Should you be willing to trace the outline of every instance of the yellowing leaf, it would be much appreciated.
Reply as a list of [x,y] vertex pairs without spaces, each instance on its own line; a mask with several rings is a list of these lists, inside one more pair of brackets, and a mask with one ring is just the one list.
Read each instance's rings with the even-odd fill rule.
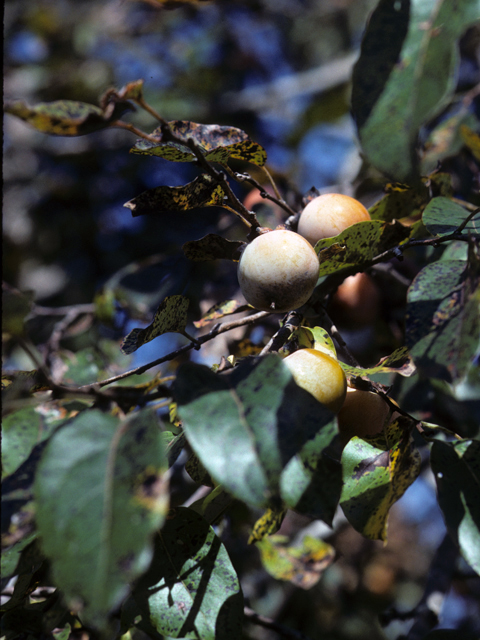
[[271,535],[277,532],[281,526],[287,510],[285,509],[272,509],[268,508],[260,518],[256,522],[249,537],[248,544],[260,541],[266,536]]
[[268,573],[277,579],[291,582],[296,586],[305,589],[310,589],[317,583],[323,572],[332,562],[335,556],[335,551],[332,546],[325,542],[309,536],[304,537],[301,544],[297,546],[283,546],[281,536],[274,536],[270,538],[263,538],[257,545],[260,551],[263,564]]

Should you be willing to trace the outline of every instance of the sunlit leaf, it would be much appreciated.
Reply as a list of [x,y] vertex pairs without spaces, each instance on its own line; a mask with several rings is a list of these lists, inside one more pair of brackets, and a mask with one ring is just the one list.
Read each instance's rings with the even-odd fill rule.
[[373,367],[365,368],[355,367],[341,361],[338,362],[348,376],[357,376],[366,377],[380,373],[397,373],[405,377],[413,375],[416,371],[415,365],[408,351],[407,347],[400,347],[391,354],[381,359],[379,363]]
[[138,196],[123,205],[131,210],[133,216],[148,214],[162,213],[166,211],[183,211],[198,207],[219,206],[223,204],[225,194],[220,186],[207,174],[202,174],[188,184],[177,187],[161,186],[142,193]]
[[66,400],[41,404],[34,407],[24,407],[4,417],[2,421],[2,479],[15,472],[30,455],[34,447],[39,443],[49,438],[56,428],[64,422],[78,413],[78,403]]
[[312,348],[316,350],[322,351],[328,355],[332,356],[336,359],[337,357],[336,350],[332,339],[328,332],[321,327],[315,327],[311,328],[301,326],[295,333],[301,348]]
[[120,118],[123,113],[129,108],[127,103],[118,103],[111,109],[105,111],[94,105],[76,101],[62,100],[48,103],[39,103],[31,107],[22,101],[8,102],[5,106],[5,111],[20,118],[43,133],[62,136],[79,136],[91,133],[105,128]]
[[126,595],[129,583],[148,567],[151,557],[150,536],[163,522],[168,504],[167,484],[162,475],[166,467],[165,454],[157,418],[153,411],[144,410],[123,421],[97,410],[91,410],[80,415],[51,438],[40,463],[35,484],[36,518],[45,554],[50,558],[55,582],[69,602],[81,609],[82,620],[98,627],[105,625],[109,611],[117,606]]
[[313,439],[306,442],[301,449],[286,466],[281,478],[281,496],[286,505],[297,512],[312,518],[321,520],[331,526],[340,498],[342,486],[342,471],[335,445],[338,433],[336,419],[332,415],[329,423],[323,426]]
[[428,2],[421,0],[381,0],[370,19],[362,45],[360,58],[354,69],[352,103],[363,151],[373,166],[396,180],[405,181],[418,174],[418,159],[416,155],[417,136],[421,126],[441,110],[455,89],[457,67],[459,58],[456,42],[469,25],[477,20],[480,13],[480,0],[468,0],[454,4],[447,0]]
[[182,248],[186,257],[191,260],[196,261],[206,261],[216,259],[226,259],[234,261],[238,261],[240,257],[240,248],[247,244],[241,241],[230,241],[216,234],[209,234],[198,240],[185,243]]
[[215,374],[207,367],[188,362],[180,367],[173,388],[188,442],[212,477],[234,496],[254,507],[277,507],[280,503],[280,483],[282,471],[293,457],[332,420],[333,415],[307,392],[296,385],[287,367],[275,353],[264,357],[245,361],[224,374]]
[[170,516],[156,540],[154,556],[149,569],[137,582],[133,595],[141,613],[162,635],[174,638],[190,638],[206,640],[240,640],[243,636],[242,630],[243,614],[243,597],[237,576],[224,546],[209,525],[200,515],[189,509],[179,507]]
[[344,484],[340,503],[347,519],[354,528],[368,538],[386,540],[387,532],[388,513],[391,507],[414,481],[420,472],[420,454],[414,446],[411,435],[412,424],[408,418],[400,417],[388,425],[379,436],[362,438],[355,437],[350,440],[343,451],[342,458],[343,476]]
[[257,545],[261,554],[262,563],[268,573],[277,579],[291,582],[296,586],[307,590],[317,584],[326,568],[333,562],[335,555],[335,550],[330,544],[310,536],[305,536],[300,544],[293,546],[286,546],[276,535],[271,538],[263,538]]
[[325,276],[345,268],[363,264],[368,262],[378,255],[406,240],[411,235],[411,229],[403,225],[397,221],[390,223],[377,220],[371,220],[354,224],[335,237],[320,240],[315,246],[320,263],[319,277]]
[[[471,213],[460,205],[444,197],[437,197],[432,199],[425,209],[422,216],[423,221],[426,227],[431,234],[441,236],[450,234],[456,231],[459,227]],[[462,231],[462,235],[476,237],[480,237],[480,211],[478,211]]]
[[200,320],[193,323],[196,328],[200,328],[213,321],[229,315],[243,311],[249,308],[248,306],[237,300],[227,300],[210,308],[204,316]]
[[267,509],[264,513],[255,523],[247,543],[252,544],[261,540],[266,536],[272,535],[278,531],[284,519],[286,513],[286,509],[281,508],[277,509]]
[[234,127],[215,125],[205,125],[187,121],[172,121],[167,124],[175,136],[183,141],[181,143],[162,140],[163,135],[161,126],[150,135],[158,139],[158,144],[144,139],[138,140],[135,146],[131,149],[132,153],[151,155],[162,157],[168,160],[180,162],[188,162],[196,160],[196,156],[187,145],[190,138],[198,145],[206,160],[223,164],[227,164],[230,158],[243,160],[262,167],[266,161],[266,152],[259,144],[251,140],[245,132]]
[[454,381],[463,376],[478,347],[480,332],[480,271],[478,260],[473,256],[469,262],[458,260],[439,261],[428,265],[419,273],[408,290],[407,299],[406,328],[406,344],[417,367],[425,376]]
[[165,333],[172,332],[184,333],[187,322],[187,312],[189,304],[189,300],[183,296],[179,295],[169,296],[160,304],[157,310],[153,321],[149,326],[144,329],[134,328],[124,339],[120,350],[125,354],[131,354],[144,344]]
[[473,440],[465,440],[452,443],[437,441],[432,444],[431,459],[432,469],[435,475],[437,486],[439,503],[444,515],[448,531],[452,537],[457,543],[464,558],[479,575],[480,573],[480,502],[478,498],[480,494],[480,442]]

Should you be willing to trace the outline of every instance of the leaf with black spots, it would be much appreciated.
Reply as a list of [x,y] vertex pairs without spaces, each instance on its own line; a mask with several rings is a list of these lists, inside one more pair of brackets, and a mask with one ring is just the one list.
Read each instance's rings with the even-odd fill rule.
[[220,185],[216,184],[208,174],[202,174],[186,185],[176,187],[162,186],[146,191],[123,205],[131,210],[134,217],[147,214],[162,213],[166,211],[185,211],[195,208],[211,206],[222,206],[225,195]]
[[267,509],[261,517],[254,524],[252,531],[248,540],[248,544],[252,544],[261,540],[265,537],[276,533],[280,528],[284,519],[287,510],[283,508],[279,508],[277,509]]
[[240,249],[247,244],[241,241],[230,241],[216,234],[209,234],[198,240],[186,242],[182,248],[186,257],[193,261],[205,261],[217,259],[225,259],[238,262],[240,257]]
[[152,555],[151,535],[163,524],[168,508],[168,484],[165,478],[166,462],[162,433],[154,410],[145,409],[122,420],[98,410],[83,412],[51,437],[38,467],[35,488],[36,521],[45,555],[50,559],[54,581],[68,602],[81,611],[82,621],[94,627],[105,628],[109,612],[117,607],[128,593],[129,584],[148,568]]
[[[422,219],[425,226],[430,233],[435,236],[443,236],[456,232],[457,228],[466,220],[470,213],[460,205],[445,197],[436,197],[431,200],[425,209],[423,213]],[[480,210],[473,215],[461,232],[462,235],[469,236],[477,238],[480,237]]]
[[420,372],[429,377],[442,379],[450,382],[459,380],[466,372],[477,350],[480,334],[480,263],[473,254],[469,261],[457,260],[438,261],[428,265],[417,275],[407,293],[406,331],[406,344],[413,359]]
[[124,354],[131,354],[144,344],[165,333],[172,332],[180,333],[185,335],[185,330],[187,322],[187,312],[189,304],[189,299],[181,295],[167,296],[157,309],[153,322],[149,326],[144,329],[135,328],[125,337],[122,343],[121,350]]
[[325,276],[345,268],[357,266],[367,263],[378,255],[407,240],[411,234],[411,228],[404,226],[397,220],[391,223],[377,220],[371,220],[358,223],[352,225],[336,236],[320,240],[315,246],[315,250],[318,256],[320,264],[319,277]]
[[206,640],[240,640],[243,636],[243,597],[237,576],[224,546],[204,518],[190,509],[180,507],[172,512],[156,539],[154,555],[149,569],[137,582],[133,591],[133,597],[143,617],[162,635],[175,638],[190,638]]
[[7,102],[4,109],[7,113],[17,116],[43,133],[62,136],[82,136],[106,128],[121,117],[125,111],[132,108],[128,103],[118,103],[108,107],[105,111],[94,105],[76,101],[61,100],[48,103],[39,103],[31,107],[22,101]]
[[350,524],[366,538],[386,540],[387,534],[388,513],[391,507],[404,493],[419,475],[421,459],[418,451],[414,446],[411,434],[413,423],[409,418],[400,417],[388,425],[380,435],[365,438],[353,437],[346,446],[342,454],[343,479],[344,483],[340,504]]
[[288,546],[284,543],[281,536],[274,536],[270,538],[263,538],[257,545],[260,551],[263,566],[270,575],[279,580],[289,581],[296,586],[308,590],[317,584],[325,570],[333,561],[335,557],[335,550],[330,544],[310,536],[304,536],[300,544]]
[[429,3],[406,0],[381,0],[371,17],[362,43],[361,54],[353,72],[352,104],[363,152],[367,160],[377,169],[397,181],[409,181],[419,177],[418,135],[423,125],[441,111],[451,98],[455,90],[459,56],[457,42],[469,25],[477,22],[480,14],[478,0],[455,3],[445,0]]
[[193,323],[196,328],[200,328],[215,320],[217,320],[226,316],[249,309],[249,306],[237,300],[228,300],[211,307],[204,316],[200,320]]
[[432,444],[431,459],[431,466],[436,479],[439,504],[442,510],[449,533],[457,543],[464,558],[476,572],[480,575],[480,504],[479,500],[480,490],[480,442],[473,440],[464,440],[451,443],[436,441]]
[[366,377],[380,373],[397,373],[405,377],[409,377],[416,372],[416,368],[406,346],[399,348],[389,355],[381,359],[377,365],[367,368],[354,367],[341,361],[338,362],[348,376],[357,376]]
[[[250,505],[258,507],[277,508],[283,500],[283,486],[282,475],[289,463],[313,439],[323,433],[334,418],[333,414],[307,392],[296,385],[289,370],[278,355],[270,354],[264,357],[243,361],[236,367],[221,374],[214,373],[208,367],[191,363],[182,364],[172,388],[178,403],[178,410],[188,442],[213,479],[234,496]],[[330,444],[332,435],[329,430],[324,445]],[[316,454],[321,454],[323,440],[318,443]],[[290,483],[284,482],[287,489]],[[300,493],[306,488],[302,485]]]
[[223,164],[227,164],[229,159],[233,158],[246,161],[261,167],[266,163],[266,152],[259,144],[251,140],[245,132],[234,127],[215,125],[205,125],[188,121],[172,121],[168,123],[172,132],[181,142],[168,140],[162,141],[163,135],[161,126],[154,130],[151,135],[159,141],[157,142],[140,139],[131,150],[132,153],[158,156],[168,160],[179,162],[188,162],[195,161],[196,157],[187,144],[190,138],[201,150],[206,160]]

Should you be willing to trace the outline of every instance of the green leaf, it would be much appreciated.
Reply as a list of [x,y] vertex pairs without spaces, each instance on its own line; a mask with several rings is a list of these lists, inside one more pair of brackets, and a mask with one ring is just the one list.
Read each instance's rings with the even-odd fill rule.
[[2,549],[1,560],[1,576],[3,580],[17,574],[15,573],[23,550],[38,537],[38,532],[33,532],[31,533],[14,544],[7,549]]
[[186,185],[176,187],[162,186],[146,191],[123,205],[131,210],[134,217],[154,213],[161,214],[167,211],[183,211],[199,207],[214,206],[223,206],[225,194],[221,187],[207,174],[202,174]]
[[221,517],[228,507],[232,504],[233,500],[232,496],[224,491],[221,485],[219,485],[212,490],[206,497],[198,500],[191,505],[190,509],[201,515],[209,524],[214,524]]
[[153,322],[144,329],[135,328],[125,337],[120,348],[123,354],[131,354],[144,344],[165,333],[174,332],[184,334],[187,322],[187,312],[189,304],[189,299],[181,295],[173,295],[165,298],[156,311]]
[[371,220],[354,224],[335,237],[320,240],[315,247],[320,263],[319,277],[325,276],[345,268],[361,265],[367,263],[375,257],[385,251],[408,239],[412,230],[397,221],[390,223],[377,220]]
[[[443,236],[456,232],[457,229],[471,213],[458,204],[445,197],[437,197],[432,199],[425,209],[422,218],[423,222],[430,233],[435,236]],[[478,211],[462,231],[462,235],[476,237],[480,237],[480,211]]]
[[399,348],[389,355],[381,359],[379,363],[373,367],[367,368],[354,367],[343,362],[339,361],[341,367],[348,376],[357,376],[366,377],[380,373],[397,373],[405,377],[411,376],[416,372],[416,368],[406,346]]
[[205,366],[187,363],[180,367],[173,389],[188,442],[212,477],[234,496],[254,507],[277,507],[281,504],[280,485],[282,471],[291,459],[332,420],[333,415],[307,392],[296,385],[289,370],[276,353],[264,357],[246,360],[233,369],[221,374],[215,374]]
[[242,630],[243,614],[243,597],[237,576],[225,548],[206,521],[198,514],[187,508],[177,508],[171,515],[156,540],[153,560],[147,573],[140,578],[133,592],[133,596],[143,617],[163,635],[175,638],[190,638],[206,640],[240,640],[243,636]]
[[200,328],[213,321],[232,314],[247,310],[249,306],[236,300],[228,300],[211,307],[200,320],[193,323],[196,328]]
[[257,143],[251,140],[245,132],[237,128],[217,125],[205,125],[187,121],[172,121],[168,124],[174,135],[181,139],[183,143],[171,142],[162,142],[162,127],[157,128],[151,135],[159,140],[155,143],[141,138],[131,150],[132,153],[158,156],[168,160],[179,162],[190,162],[196,160],[196,156],[188,146],[188,140],[192,139],[201,149],[206,160],[223,164],[227,164],[230,158],[240,159],[254,164],[258,166],[264,166],[267,157],[265,150]]
[[31,107],[21,101],[9,102],[5,105],[5,111],[20,118],[43,133],[62,136],[79,136],[91,133],[105,128],[115,121],[119,119],[124,111],[131,107],[124,103],[118,103],[104,110],[94,105],[76,101],[62,100],[48,103],[40,103]]
[[295,333],[301,348],[312,348],[323,352],[337,359],[336,350],[332,339],[328,332],[321,327],[315,327],[311,328],[301,326]]
[[427,265],[415,278],[407,293],[406,332],[406,344],[417,367],[427,377],[439,378],[451,382],[463,377],[478,347],[480,331],[480,269],[476,258],[472,257],[471,261],[456,260],[440,261]]
[[336,422],[332,415],[330,422],[321,429],[312,440],[308,441],[286,467],[281,478],[281,496],[286,505],[297,512],[312,518],[321,520],[331,526],[340,498],[342,486],[342,471],[334,445],[338,430]]
[[416,155],[417,136],[421,126],[440,112],[455,90],[455,74],[459,58],[456,44],[458,39],[471,23],[477,22],[480,12],[480,0],[465,0],[455,3],[445,0],[426,2],[422,0],[381,0],[371,18],[363,41],[360,58],[354,69],[352,103],[363,151],[373,166],[398,181],[407,181],[418,174],[418,159]]
[[429,190],[425,184],[416,185],[415,187],[400,183],[388,183],[385,187],[386,195],[369,209],[370,217],[374,220],[392,221],[396,219],[398,220],[409,217],[414,217],[420,213],[427,203],[430,197]]
[[255,523],[248,540],[249,544],[260,541],[264,538],[277,532],[280,528],[286,514],[287,510],[283,508],[277,509],[267,509],[264,513]]
[[216,234],[208,234],[199,240],[186,242],[182,248],[186,257],[191,260],[196,261],[205,261],[217,259],[226,259],[234,261],[239,261],[240,255],[240,248],[247,244],[241,241],[230,241]]
[[354,528],[368,538],[386,540],[387,532],[388,513],[391,507],[403,494],[419,475],[421,461],[419,451],[414,447],[411,435],[412,422],[408,418],[400,417],[388,425],[379,436],[362,438],[355,437],[350,440],[343,451],[342,460],[344,485],[340,503],[347,519]]
[[50,403],[40,405],[36,407],[25,407],[6,416],[2,422],[2,479],[14,473],[29,456],[36,445],[49,437],[57,427],[67,420],[69,415],[68,404],[64,402],[64,406],[59,402],[58,404]]
[[151,557],[151,534],[163,523],[168,505],[166,482],[162,476],[166,463],[160,428],[155,413],[147,409],[132,415],[124,421],[96,410],[85,411],[56,433],[49,442],[40,463],[35,484],[36,518],[44,552],[51,561],[54,580],[69,602],[81,609],[81,617],[85,623],[100,627],[106,624],[107,614],[120,603],[127,593],[129,583],[147,568]]
[[476,572],[480,575],[480,504],[479,500],[480,490],[480,441],[466,440],[449,443],[438,441],[433,442],[431,453],[431,466],[436,479],[438,494],[438,500],[444,516],[449,533],[457,543],[464,558]]
[[310,536],[305,536],[300,544],[293,546],[286,546],[282,543],[280,535],[269,538],[263,538],[257,545],[261,554],[262,563],[267,572],[275,578],[281,580],[290,581],[296,586],[308,590],[317,584],[326,568],[333,562],[335,555],[335,550],[330,544]]
[[441,121],[430,133],[425,143],[421,161],[421,171],[424,175],[429,173],[434,170],[443,159],[456,155],[460,152],[465,143],[463,132],[469,129],[468,125],[478,128],[478,121],[470,109],[470,105],[460,103],[460,105],[456,106],[454,115],[441,120]]
[[192,454],[188,460],[185,465],[185,470],[194,482],[198,484],[213,487],[214,484],[206,470],[196,455]]

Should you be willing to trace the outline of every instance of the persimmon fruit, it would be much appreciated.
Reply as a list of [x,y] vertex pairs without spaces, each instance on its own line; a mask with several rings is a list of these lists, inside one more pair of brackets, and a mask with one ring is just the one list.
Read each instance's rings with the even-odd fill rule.
[[357,200],[349,196],[333,193],[318,196],[309,202],[301,213],[298,224],[298,233],[305,238],[314,246],[319,240],[335,236],[356,223],[371,220],[370,215],[367,209]]
[[290,371],[297,385],[301,387],[307,391],[334,413],[340,410],[345,400],[347,388],[346,378],[343,369],[335,358],[321,351],[313,349],[300,349],[286,357],[283,361]]
[[287,230],[273,230],[258,236],[246,246],[241,256],[238,267],[238,279],[241,290],[247,302],[257,309],[275,312],[287,312],[302,306],[310,297],[318,281],[319,265],[318,257],[312,247],[300,234]]

